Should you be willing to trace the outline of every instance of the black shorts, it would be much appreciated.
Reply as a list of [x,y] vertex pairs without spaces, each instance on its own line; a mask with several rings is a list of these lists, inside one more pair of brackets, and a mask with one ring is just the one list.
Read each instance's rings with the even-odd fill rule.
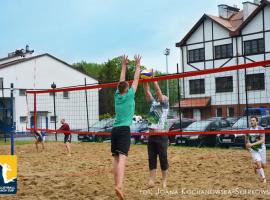
[[42,136],[37,133],[35,133],[35,137],[37,142],[42,142],[43,140]]
[[71,134],[67,135],[64,135],[64,143],[68,143],[67,142],[71,143]]
[[148,146],[147,144],[148,151],[149,169],[152,170],[157,168],[157,158],[159,155],[160,166],[163,171],[167,170],[169,167],[167,156],[168,140],[168,136],[149,136],[148,141]]
[[39,136],[35,135],[35,137],[38,143],[39,142],[43,142],[43,140],[42,136],[37,135]]
[[120,127],[115,127],[112,129],[111,140],[111,148],[112,156],[117,156],[120,154],[122,154],[128,156],[128,152],[130,148],[130,138],[131,140],[130,131],[130,127],[128,126],[118,126]]

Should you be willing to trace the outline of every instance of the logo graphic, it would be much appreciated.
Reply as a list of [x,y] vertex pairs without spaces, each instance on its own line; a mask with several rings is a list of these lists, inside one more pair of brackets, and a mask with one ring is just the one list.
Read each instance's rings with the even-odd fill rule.
[[0,194],[16,194],[17,190],[17,157],[13,155],[0,155]]

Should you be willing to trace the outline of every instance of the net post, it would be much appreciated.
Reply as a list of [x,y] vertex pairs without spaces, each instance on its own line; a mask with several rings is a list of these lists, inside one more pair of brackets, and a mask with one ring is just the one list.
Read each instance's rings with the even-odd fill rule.
[[[88,104],[88,98],[87,89],[85,89],[85,95],[86,107],[87,121],[87,129],[89,133],[89,119]],[[84,79],[85,83],[85,86],[87,86],[86,78]]]
[[[247,82],[247,78],[246,67],[244,70],[245,74],[244,72],[245,80],[245,90],[246,104],[246,110],[247,122],[247,126],[249,129],[249,112],[248,108],[249,110],[248,103],[248,95]],[[246,59],[245,62],[246,64]]]
[[11,150],[11,155],[14,155],[14,133],[13,135],[14,127],[13,112],[13,96],[14,88],[13,90],[14,86],[12,82],[11,84],[10,91],[11,92],[10,97],[11,97],[10,100],[10,111],[11,115],[10,120],[11,125],[10,130],[10,134]]
[[[181,109],[181,98],[180,85],[180,81],[178,77],[177,81],[178,95],[178,100],[179,104],[178,108],[179,116],[179,124],[180,122],[179,126],[181,132],[182,130],[182,124]],[[179,65],[177,62],[177,74],[179,74]],[[182,136],[181,138],[181,144],[182,142]]]
[[[6,108],[7,109],[5,105],[6,105],[5,101],[4,88],[4,83],[2,78],[1,80],[1,86],[2,96],[3,110],[3,114],[4,118],[3,116],[4,121],[5,122],[8,123],[7,122],[7,112]],[[7,140],[6,135],[7,127],[6,129],[7,125],[5,125],[5,123],[4,123],[3,129],[4,135],[4,141],[6,144]]]
[[56,128],[57,130],[56,125],[56,105],[55,96],[55,92],[56,84],[54,82],[51,84],[51,88],[53,89],[53,100],[54,112],[54,116],[55,120],[54,121],[55,135],[55,139],[57,142],[57,137]]
[[33,121],[34,124],[33,125],[34,131],[36,131],[36,127],[37,129],[36,124],[36,116],[37,118],[36,109],[36,93],[34,93],[34,114],[33,118],[34,116]]

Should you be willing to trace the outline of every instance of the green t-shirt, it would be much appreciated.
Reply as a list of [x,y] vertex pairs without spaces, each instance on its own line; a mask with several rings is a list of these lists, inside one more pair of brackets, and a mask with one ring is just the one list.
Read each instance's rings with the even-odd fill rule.
[[114,99],[115,101],[115,110],[116,116],[115,121],[113,126],[115,127],[124,126],[129,126],[132,124],[132,120],[134,115],[135,106],[135,102],[134,97],[135,99],[135,93],[133,87],[131,87],[128,91],[128,92],[123,95],[122,96],[118,90],[115,93]]

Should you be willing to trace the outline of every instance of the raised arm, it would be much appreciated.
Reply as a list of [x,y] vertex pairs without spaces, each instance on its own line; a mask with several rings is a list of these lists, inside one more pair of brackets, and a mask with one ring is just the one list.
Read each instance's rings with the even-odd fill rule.
[[150,90],[149,84],[146,82],[144,83],[143,84],[143,89],[145,96],[147,102],[151,102],[153,99],[153,97]]
[[164,101],[164,96],[159,86],[157,81],[154,81],[153,83],[155,92],[157,97],[159,101]]
[[132,85],[132,86],[134,90],[134,92],[136,92],[138,85],[140,77],[140,73],[141,67],[140,63],[141,57],[140,55],[136,55],[134,56],[135,62],[135,69],[136,67],[135,71],[134,78]]
[[120,77],[120,82],[123,81],[125,81],[126,77],[126,70],[128,62],[128,56],[124,55],[122,57],[122,67]]

